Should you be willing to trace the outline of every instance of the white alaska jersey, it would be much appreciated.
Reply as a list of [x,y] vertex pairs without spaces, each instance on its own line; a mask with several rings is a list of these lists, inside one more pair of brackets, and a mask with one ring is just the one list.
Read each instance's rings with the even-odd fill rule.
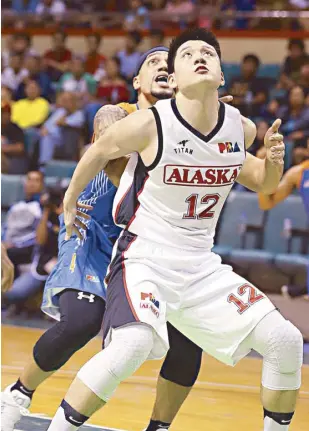
[[175,99],[158,101],[152,109],[156,120],[158,135],[158,153],[152,165],[146,167],[138,153],[132,155],[121,180],[114,202],[113,215],[116,224],[149,241],[189,250],[212,248],[216,225],[225,201],[242,167],[246,155],[243,129],[240,112],[236,108],[220,102],[217,125],[209,135],[205,136],[189,125],[178,112]]

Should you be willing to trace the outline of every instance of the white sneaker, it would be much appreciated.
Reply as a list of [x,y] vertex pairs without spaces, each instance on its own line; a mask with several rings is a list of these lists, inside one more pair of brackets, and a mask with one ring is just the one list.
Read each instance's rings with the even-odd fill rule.
[[30,405],[31,401],[29,397],[16,390],[11,391],[12,384],[1,393],[1,431],[14,431],[14,426],[20,419],[22,415],[26,415],[29,413],[27,409]]

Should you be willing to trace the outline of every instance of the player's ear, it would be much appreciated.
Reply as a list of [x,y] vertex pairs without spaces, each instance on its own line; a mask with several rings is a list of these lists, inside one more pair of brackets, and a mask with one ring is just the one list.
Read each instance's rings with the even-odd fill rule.
[[133,87],[135,90],[139,90],[141,86],[140,83],[140,81],[139,76],[137,76],[133,78]]
[[220,85],[222,88],[225,84],[225,79],[224,74],[221,70],[221,80]]
[[171,88],[175,91],[177,89],[177,85],[174,73],[173,73],[168,76],[168,83],[170,87]]

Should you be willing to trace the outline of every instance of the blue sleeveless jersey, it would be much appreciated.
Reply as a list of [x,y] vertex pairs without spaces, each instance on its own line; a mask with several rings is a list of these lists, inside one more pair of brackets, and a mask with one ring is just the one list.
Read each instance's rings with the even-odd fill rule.
[[303,200],[304,206],[307,214],[308,220],[309,222],[309,161],[304,163],[304,168],[300,184],[299,189],[300,194]]

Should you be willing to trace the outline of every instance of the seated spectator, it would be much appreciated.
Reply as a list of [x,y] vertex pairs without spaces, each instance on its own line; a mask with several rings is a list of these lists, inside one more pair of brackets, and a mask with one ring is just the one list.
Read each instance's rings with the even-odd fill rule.
[[127,34],[125,41],[125,46],[124,50],[120,51],[116,54],[120,61],[120,71],[122,76],[130,83],[134,75],[135,70],[140,57],[140,53],[137,49],[142,40],[141,34],[137,31],[132,31]]
[[72,58],[72,53],[65,45],[67,36],[63,31],[59,31],[53,34],[52,41],[53,48],[47,51],[44,55],[44,64],[46,68],[46,71],[50,78],[53,83],[59,80],[62,74],[68,70],[69,63]]
[[61,189],[54,188],[51,189],[41,197],[41,204],[43,207],[43,213],[41,219],[38,224],[36,230],[36,241],[37,245],[30,271],[19,275],[15,280],[10,290],[3,294],[3,299],[5,303],[14,304],[25,301],[30,297],[34,295],[44,287],[44,282],[57,262],[59,222],[58,218],[63,210],[62,204],[63,198],[63,193]]
[[48,100],[51,100],[53,93],[51,86],[51,81],[49,77],[46,73],[41,70],[41,61],[39,57],[35,56],[28,56],[25,61],[25,67],[28,71],[29,75],[26,77],[22,83],[20,83],[15,94],[15,99],[17,100],[22,99],[26,97],[25,89],[26,83],[30,81],[34,81],[38,84],[41,89],[41,96]]
[[120,73],[120,63],[119,58],[114,57],[106,61],[106,76],[102,79],[98,88],[96,96],[102,104],[116,104],[122,102],[127,102],[129,99],[129,91],[126,82],[121,78]]
[[303,65],[307,64],[309,60],[309,56],[305,50],[305,45],[303,40],[291,39],[289,42],[288,48],[289,54],[286,58],[284,62],[282,72],[287,85],[290,88],[292,88],[298,80],[300,76],[300,71]]
[[[300,71],[300,76],[298,81],[298,85],[302,87],[304,91],[306,98],[309,94],[309,59],[308,62],[304,65],[302,67]],[[309,103],[307,103],[308,104],[309,106]]]
[[13,54],[10,58],[10,63],[9,67],[5,67],[1,75],[1,82],[2,86],[5,86],[9,88],[13,91],[17,89],[19,85],[24,79],[24,78],[28,76],[28,71],[24,68],[23,63],[23,56],[19,54]]
[[230,86],[227,93],[230,94],[234,97],[233,104],[240,110],[242,115],[246,116],[255,117],[261,115],[261,110],[267,99],[267,91],[261,79],[257,77],[257,74],[260,63],[260,61],[258,57],[252,54],[248,54],[243,58],[242,63],[241,76],[235,77],[231,80]]
[[1,114],[1,153],[2,157],[1,161],[3,173],[14,174],[24,174],[27,172],[28,164],[25,148],[24,135],[23,131],[15,124],[11,122],[11,108],[9,104],[5,105],[2,105]]
[[64,73],[60,80],[58,84],[58,90],[68,92],[76,92],[82,95],[88,95],[86,94],[94,95],[96,91],[97,83],[92,75],[86,72],[85,71],[85,64],[82,58],[75,57],[71,62],[70,68],[70,72]]
[[12,262],[15,268],[15,275],[18,276],[18,265],[31,263],[35,244],[36,244],[36,229],[41,217],[40,197],[44,187],[44,177],[42,173],[37,171],[29,171],[25,180],[24,187],[25,199],[15,203],[9,209],[3,231],[3,241],[6,247],[8,256]]
[[5,86],[2,86],[1,89],[1,106],[5,106],[7,105],[12,106],[13,102],[13,93],[11,89]]
[[294,142],[294,160],[296,161],[297,156],[303,154],[307,146],[307,140],[309,137],[309,107],[305,105],[305,97],[303,89],[298,86],[291,88],[289,95],[287,104],[279,107],[277,112],[277,116],[282,119],[283,125],[282,123],[281,130],[286,137],[286,139]]
[[100,80],[105,74],[104,65],[106,61],[106,57],[99,53],[100,46],[102,41],[101,37],[98,33],[94,33],[89,35],[86,39],[87,47],[87,51],[85,61],[85,72],[93,75],[96,81],[101,81]]
[[20,100],[14,103],[12,111],[12,121],[17,124],[20,128],[25,129],[37,127],[41,126],[48,116],[49,112],[49,104],[46,99],[45,99],[40,96],[41,92],[41,89],[36,81],[28,81],[25,87],[26,98]]
[[148,15],[148,9],[143,5],[142,0],[128,0],[128,11],[126,14],[124,23],[125,29],[130,31],[135,30],[148,30],[150,27],[150,21]]
[[164,46],[164,40],[165,38],[164,31],[160,29],[151,29],[149,34],[150,38],[150,49],[159,46]]
[[25,33],[18,33],[13,35],[12,53],[13,52],[22,55],[24,59],[28,56],[30,55],[34,56],[37,55],[36,51],[32,47],[32,40],[29,34]]
[[12,6],[13,10],[19,14],[26,13],[30,14],[34,14],[36,11],[37,6],[39,2],[39,0],[12,0]]
[[66,10],[66,7],[64,2],[60,0],[40,0],[40,1],[36,8],[36,14],[38,15],[51,16],[56,19],[62,17]]
[[44,170],[44,166],[53,158],[54,152],[57,148],[61,150],[62,156],[68,160],[77,160],[79,152],[79,145],[81,134],[81,130],[84,125],[85,120],[83,111],[78,108],[78,101],[76,93],[68,92],[64,92],[61,96],[59,102],[62,106],[57,108],[45,123],[41,129],[41,136],[39,144],[39,149],[40,153],[39,158],[39,163],[41,170]]
[[14,52],[13,49],[13,35],[7,35],[4,37],[3,35],[2,40],[3,47],[2,45],[1,60],[1,72],[7,67],[9,66],[11,54]]

